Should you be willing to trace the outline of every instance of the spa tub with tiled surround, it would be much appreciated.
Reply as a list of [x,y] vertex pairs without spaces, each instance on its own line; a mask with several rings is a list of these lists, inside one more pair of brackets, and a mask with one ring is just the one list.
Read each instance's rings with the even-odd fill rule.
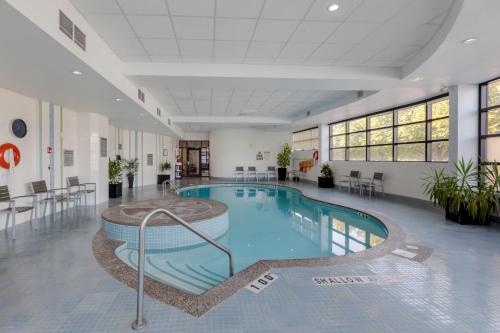
[[[195,224],[196,228],[215,240],[225,234],[229,227],[229,220],[227,206],[220,202],[203,199],[190,199],[172,198],[167,200],[147,200],[114,207],[104,211],[102,215],[103,223],[102,228],[105,234],[111,239],[125,242],[124,246],[130,249],[138,249],[138,242],[139,226],[146,215],[154,209],[165,208],[182,218],[189,223]],[[150,220],[146,228],[145,237],[146,250],[165,250],[197,245],[205,241],[165,215],[159,214]]]

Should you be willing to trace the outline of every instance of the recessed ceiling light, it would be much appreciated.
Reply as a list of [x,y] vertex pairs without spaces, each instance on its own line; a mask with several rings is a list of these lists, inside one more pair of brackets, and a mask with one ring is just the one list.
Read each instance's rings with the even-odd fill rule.
[[421,81],[424,79],[421,77],[417,77],[413,79],[410,81],[417,82]]
[[116,103],[117,102],[121,102],[123,100],[120,98],[115,98]]
[[77,70],[73,70],[72,73],[74,75],[75,75],[79,76],[83,74],[83,73]]
[[469,38],[462,41],[462,43],[468,45],[466,44],[471,44],[477,41],[477,38],[476,38],[472,37],[474,38]]
[[333,4],[329,6],[328,9],[331,12],[333,12],[339,9],[339,5],[337,4]]

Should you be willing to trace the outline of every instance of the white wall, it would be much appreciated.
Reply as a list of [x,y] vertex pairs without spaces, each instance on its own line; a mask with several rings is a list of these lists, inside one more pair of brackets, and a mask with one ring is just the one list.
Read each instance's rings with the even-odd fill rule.
[[[232,177],[235,166],[240,165],[245,167],[250,166],[256,166],[258,170],[265,170],[269,166],[277,166],[276,161],[276,157],[282,146],[285,142],[291,144],[291,132],[276,132],[245,128],[229,128],[227,129],[219,129],[211,131],[209,135],[210,145],[210,173],[211,177]],[[256,155],[259,151],[263,152],[270,151],[270,160],[256,161]]]
[[422,179],[431,174],[433,169],[447,168],[448,164],[444,163],[414,162],[366,162],[344,161],[333,161],[328,163],[332,166],[335,176],[335,181],[337,185],[341,175],[348,175],[351,170],[360,170],[362,178],[371,178],[374,172],[384,172],[384,185],[385,193],[393,194],[421,199],[427,199],[423,194]]

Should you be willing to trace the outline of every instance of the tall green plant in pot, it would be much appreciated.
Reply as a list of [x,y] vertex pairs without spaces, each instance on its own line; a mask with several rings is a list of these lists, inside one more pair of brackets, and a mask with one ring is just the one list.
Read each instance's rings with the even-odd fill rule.
[[434,170],[432,175],[424,179],[424,193],[436,204],[445,210],[446,218],[461,224],[488,224],[491,212],[498,211],[499,200],[499,196],[498,192],[500,179],[496,162],[484,169],[474,165],[472,161],[465,162],[463,159],[457,163],[454,164],[452,175],[444,173],[444,169],[438,170]]
[[109,190],[109,198],[116,198],[121,197],[122,193],[122,164],[120,160],[111,160],[110,158],[108,165]]
[[134,178],[135,175],[138,171],[139,166],[139,162],[137,158],[133,158],[135,159],[124,160],[123,163],[123,168],[126,174],[127,180],[128,180],[129,188],[133,188]]
[[285,143],[287,144],[284,144],[280,153],[279,152],[277,156],[278,172],[278,180],[282,181],[286,180],[287,171],[287,167],[290,165],[292,150],[289,144]]

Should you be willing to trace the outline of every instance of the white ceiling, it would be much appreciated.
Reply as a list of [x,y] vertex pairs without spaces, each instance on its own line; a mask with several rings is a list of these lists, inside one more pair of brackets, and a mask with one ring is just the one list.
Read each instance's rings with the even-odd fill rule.
[[333,103],[352,93],[350,92],[338,91],[310,90],[256,89],[252,90],[234,89],[187,89],[157,90],[149,89],[158,101],[167,107],[171,115],[176,116],[255,116],[292,117],[301,112],[307,112],[312,105],[321,105]]
[[[259,64],[361,66],[386,66],[399,67],[405,65],[420,50],[426,45],[442,25],[454,0],[222,0],[71,0],[116,54],[125,62],[161,62]],[[326,9],[333,3],[339,4],[341,9],[332,13]]]

